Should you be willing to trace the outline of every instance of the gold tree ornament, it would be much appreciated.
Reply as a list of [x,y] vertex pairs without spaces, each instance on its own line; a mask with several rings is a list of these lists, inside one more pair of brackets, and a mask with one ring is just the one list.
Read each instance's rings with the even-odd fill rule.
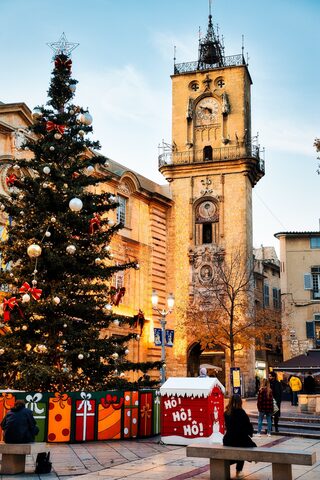
[[28,247],[27,252],[28,256],[31,258],[36,258],[40,256],[42,252],[42,248],[37,244],[32,244]]

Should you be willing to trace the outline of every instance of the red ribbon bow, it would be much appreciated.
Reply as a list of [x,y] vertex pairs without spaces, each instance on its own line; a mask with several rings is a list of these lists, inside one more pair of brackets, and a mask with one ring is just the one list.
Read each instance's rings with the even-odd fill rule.
[[93,218],[90,221],[89,233],[92,234],[96,231],[100,229],[101,222],[100,221],[100,217],[99,215],[95,213]]
[[38,289],[29,285],[28,282],[24,282],[22,286],[19,290],[20,293],[26,293],[30,292],[30,293],[34,300],[39,300],[41,296],[42,292],[42,289]]
[[69,72],[71,71],[72,61],[71,59],[67,59],[65,60],[60,57],[56,57],[55,62],[55,68],[61,69],[62,68],[66,68]]
[[6,322],[10,320],[10,310],[14,310],[13,309],[17,304],[16,297],[12,297],[9,299],[4,298],[3,303],[4,321]]
[[124,295],[126,290],[125,287],[120,287],[122,288],[118,289],[114,296],[112,298],[113,305],[118,306],[121,300]]
[[122,398],[119,399],[119,402],[116,395],[113,396],[109,394],[107,394],[105,398],[101,398],[101,404],[103,407],[104,408],[109,408],[112,404],[112,406],[114,410],[118,410],[122,407],[124,399]]
[[65,125],[62,125],[56,124],[51,121],[47,121],[46,124],[46,129],[49,133],[50,132],[54,130],[56,130],[61,134],[63,134],[65,130]]
[[14,184],[17,179],[16,175],[14,174],[10,174],[10,175],[6,177],[6,183],[8,187],[9,185],[9,187],[14,185]]

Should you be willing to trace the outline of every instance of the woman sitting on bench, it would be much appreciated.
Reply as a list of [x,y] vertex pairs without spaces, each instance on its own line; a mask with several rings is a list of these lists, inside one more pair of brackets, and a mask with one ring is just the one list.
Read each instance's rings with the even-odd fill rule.
[[34,442],[36,436],[40,429],[37,426],[31,410],[25,407],[25,404],[23,400],[16,400],[15,404],[7,414],[2,421],[1,426],[4,432],[4,439],[5,443],[13,443],[17,444],[22,443],[27,443]]
[[[252,440],[251,438],[253,434],[253,427],[248,416],[242,406],[242,400],[240,395],[232,395],[230,398],[224,414],[225,422],[226,432],[223,438],[223,445],[233,447],[251,448],[257,446]],[[236,478],[242,478],[242,471],[244,464],[244,460],[230,463],[236,463]]]

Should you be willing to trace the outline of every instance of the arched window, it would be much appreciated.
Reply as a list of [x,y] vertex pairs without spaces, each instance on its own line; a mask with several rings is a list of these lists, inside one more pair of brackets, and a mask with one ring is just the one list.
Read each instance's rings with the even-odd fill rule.
[[197,204],[195,208],[195,241],[196,245],[218,243],[219,225],[219,221],[218,208],[216,203],[211,199],[204,199],[202,202]]
[[213,150],[212,152],[212,148],[209,144],[209,146],[205,146],[203,149],[203,160],[206,161],[210,161],[214,158],[212,156]]

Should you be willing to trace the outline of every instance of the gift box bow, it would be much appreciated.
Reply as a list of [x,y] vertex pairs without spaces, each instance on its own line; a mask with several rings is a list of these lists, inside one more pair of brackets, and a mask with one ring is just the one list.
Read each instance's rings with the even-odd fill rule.
[[46,124],[46,129],[49,133],[50,132],[54,130],[56,130],[61,134],[63,134],[65,130],[65,125],[63,125],[55,124],[55,123],[51,121],[47,121]]
[[118,399],[116,395],[113,396],[109,394],[107,394],[105,398],[101,398],[101,404],[104,408],[108,408],[112,405],[115,410],[119,410],[122,407],[123,403],[123,398]]

